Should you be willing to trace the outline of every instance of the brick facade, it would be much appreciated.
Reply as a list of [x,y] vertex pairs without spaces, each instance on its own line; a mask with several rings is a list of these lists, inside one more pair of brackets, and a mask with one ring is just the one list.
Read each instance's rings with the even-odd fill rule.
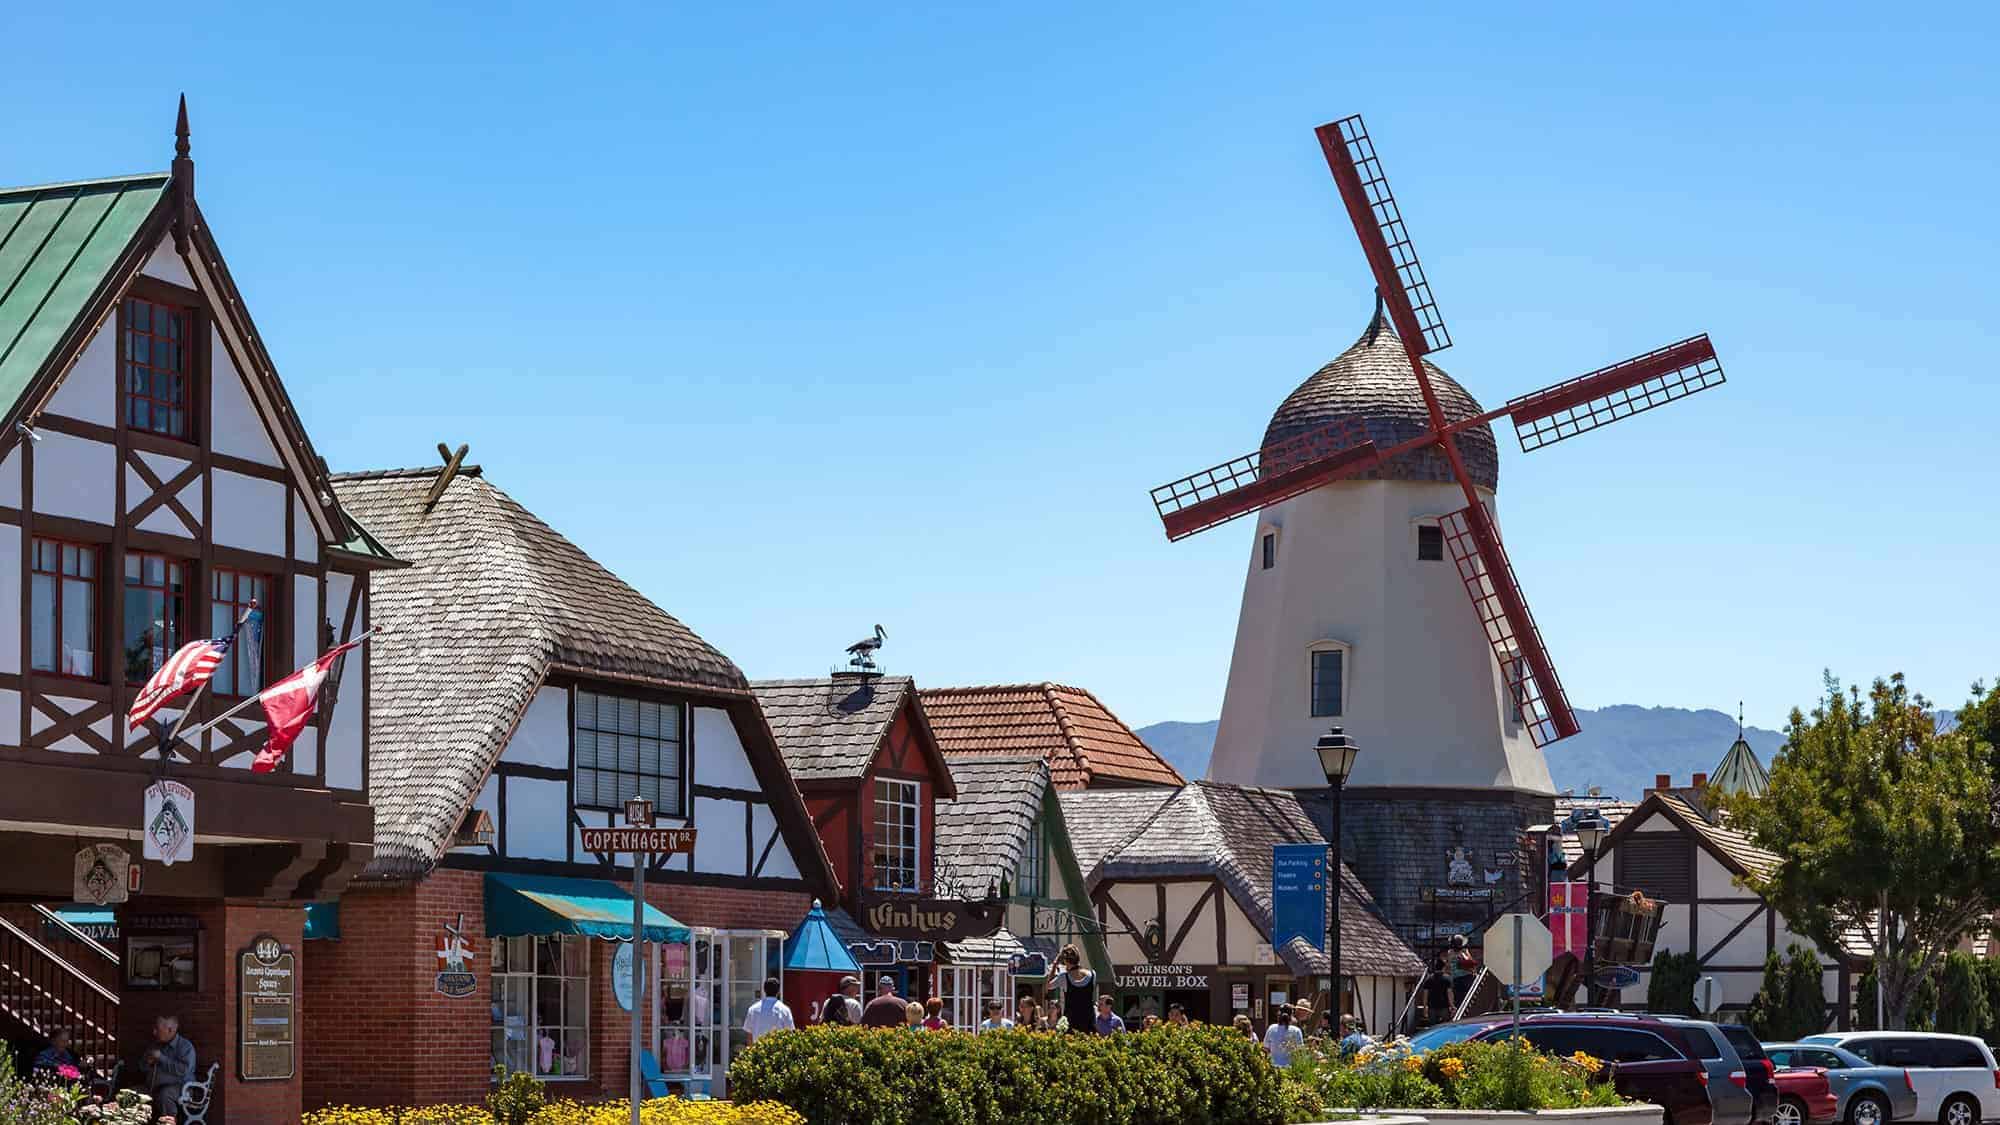
[[[306,1040],[304,1104],[308,1109],[337,1104],[373,1106],[482,1101],[492,1074],[490,940],[486,937],[482,873],[441,867],[417,884],[384,889],[350,889],[340,901],[340,939],[311,942],[306,949],[302,1005]],[[706,887],[648,881],[647,901],[689,926],[791,932],[809,908],[811,896],[795,892]],[[629,1063],[629,1013],[618,1007],[611,984],[615,943],[591,941],[590,1076],[584,1081],[551,1083],[562,1095],[586,1099],[624,1095]],[[476,987],[471,997],[451,998],[436,993],[437,942],[445,922],[455,922],[462,912],[464,932],[473,937]]]

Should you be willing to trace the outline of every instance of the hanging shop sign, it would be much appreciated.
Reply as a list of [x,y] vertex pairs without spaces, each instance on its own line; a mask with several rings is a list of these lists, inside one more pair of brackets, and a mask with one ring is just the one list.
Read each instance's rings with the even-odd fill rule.
[[114,844],[103,843],[85,846],[76,853],[74,863],[72,901],[100,906],[123,903],[128,900],[130,857],[124,848]]
[[143,857],[170,866],[174,863],[192,861],[194,852],[195,796],[191,788],[177,780],[161,779],[148,786],[144,791],[143,838]]
[[862,925],[877,936],[906,941],[957,941],[993,935],[999,928],[1004,915],[1004,903],[997,899],[978,902],[861,892],[856,897]]
[[290,1080],[296,1071],[295,954],[284,948],[275,936],[262,934],[238,954],[239,1016],[239,1078],[244,1081]]
[[1117,973],[1119,987],[1127,989],[1155,989],[1204,990],[1209,988],[1208,973],[1185,964],[1149,964],[1120,967]]
[[475,943],[464,932],[463,912],[452,922],[443,922],[435,943],[439,967],[434,983],[434,992],[452,998],[460,998],[472,995],[477,990],[477,981],[471,966]]
[[618,942],[613,956],[612,977],[614,996],[621,1010],[631,1011],[634,1003],[634,942]]

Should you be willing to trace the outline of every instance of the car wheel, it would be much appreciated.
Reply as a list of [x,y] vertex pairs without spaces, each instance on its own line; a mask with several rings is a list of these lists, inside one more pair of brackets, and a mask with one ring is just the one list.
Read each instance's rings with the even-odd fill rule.
[[1940,1125],[1980,1125],[1980,1107],[1970,1098],[1963,1095],[1956,1095],[1946,1101],[1940,1114]]
[[1888,1119],[1888,1108],[1881,1098],[1874,1094],[1862,1094],[1857,1096],[1850,1105],[1847,1116],[1848,1125],[1883,1125]]
[[1799,1099],[1788,1097],[1781,1099],[1776,1109],[1774,1119],[1775,1125],[1806,1125],[1807,1115],[1805,1104]]

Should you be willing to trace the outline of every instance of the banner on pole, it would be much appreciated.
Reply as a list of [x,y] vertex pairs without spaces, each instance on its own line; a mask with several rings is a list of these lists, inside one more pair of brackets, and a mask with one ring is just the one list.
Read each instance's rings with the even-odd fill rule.
[[1328,848],[1323,844],[1278,844],[1272,848],[1273,885],[1273,920],[1272,947],[1281,951],[1293,937],[1302,937],[1315,949],[1325,950],[1327,937],[1327,870]]
[[1557,955],[1567,952],[1580,957],[1584,955],[1589,897],[1587,883],[1580,881],[1552,881],[1549,885],[1548,919],[1553,953]]

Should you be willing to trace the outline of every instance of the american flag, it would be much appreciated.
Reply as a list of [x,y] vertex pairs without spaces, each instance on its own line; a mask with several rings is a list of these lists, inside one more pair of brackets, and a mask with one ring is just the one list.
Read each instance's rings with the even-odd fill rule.
[[193,641],[181,647],[158,668],[136,696],[128,715],[128,729],[136,730],[159,709],[174,699],[208,681],[228,653],[234,639],[233,635],[225,638]]

